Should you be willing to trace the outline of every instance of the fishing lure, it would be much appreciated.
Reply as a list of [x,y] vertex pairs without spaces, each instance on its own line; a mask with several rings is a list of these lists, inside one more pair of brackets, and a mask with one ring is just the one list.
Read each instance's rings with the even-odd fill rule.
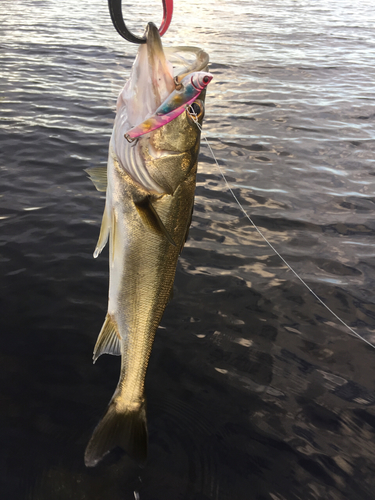
[[186,76],[177,87],[157,109],[154,114],[138,125],[134,127],[123,135],[130,143],[139,137],[165,125],[182,114],[187,107],[193,103],[210,82],[214,76],[209,73],[200,71]]

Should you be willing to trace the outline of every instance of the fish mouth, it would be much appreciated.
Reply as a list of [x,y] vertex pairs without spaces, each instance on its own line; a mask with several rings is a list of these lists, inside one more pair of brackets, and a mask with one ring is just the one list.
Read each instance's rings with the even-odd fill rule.
[[146,27],[145,34],[147,41],[146,46],[147,44],[147,50],[150,58],[156,57],[161,59],[165,57],[162,44],[160,35],[158,30],[155,24],[151,22],[149,22]]
[[[166,58],[158,29],[154,23],[149,22],[146,28],[145,36],[147,40],[146,44],[140,47],[139,52],[146,48],[147,54],[149,77],[151,81],[151,88],[154,98],[154,104],[156,107],[152,112],[160,106],[161,104],[175,88],[175,84],[173,80],[173,68]],[[152,111],[146,110],[144,118]]]

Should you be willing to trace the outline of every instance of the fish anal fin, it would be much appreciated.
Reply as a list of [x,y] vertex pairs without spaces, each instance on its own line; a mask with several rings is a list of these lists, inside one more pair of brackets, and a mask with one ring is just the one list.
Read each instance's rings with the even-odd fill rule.
[[83,170],[88,174],[90,179],[93,183],[97,190],[101,192],[105,192],[107,188],[107,166],[103,167],[91,167]]
[[106,244],[107,243],[110,229],[110,219],[108,213],[107,205],[106,203],[104,210],[102,220],[98,241],[93,255],[96,259],[102,251]]
[[156,232],[165,236],[171,245],[176,246],[176,244],[173,239],[169,232],[160,218],[149,197],[145,197],[142,201],[135,202],[135,206],[138,212],[145,224],[152,228]]
[[99,356],[103,354],[121,355],[121,348],[120,341],[121,339],[117,331],[117,328],[114,321],[111,318],[109,314],[107,314],[104,323],[100,332],[94,349],[93,358],[93,362],[95,363]]
[[147,440],[148,442],[145,401],[140,404],[131,407],[123,408],[121,404],[117,404],[116,399],[113,398],[106,413],[95,429],[85,451],[85,465],[88,467],[94,467],[108,453],[114,448],[118,446],[128,453],[131,457],[137,461],[139,465],[144,465],[147,458]]

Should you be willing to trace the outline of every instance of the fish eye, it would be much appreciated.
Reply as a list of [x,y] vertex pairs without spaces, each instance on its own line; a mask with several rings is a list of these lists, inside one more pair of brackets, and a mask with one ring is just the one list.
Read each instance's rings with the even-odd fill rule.
[[208,76],[206,76],[203,78],[203,82],[206,84],[208,84],[210,80]]
[[197,102],[193,102],[191,105],[191,110],[189,110],[191,114],[198,115],[200,114],[201,109],[198,103]]
[[187,109],[187,115],[193,119],[200,119],[202,116],[204,112],[204,108],[203,103],[201,100],[195,100]]

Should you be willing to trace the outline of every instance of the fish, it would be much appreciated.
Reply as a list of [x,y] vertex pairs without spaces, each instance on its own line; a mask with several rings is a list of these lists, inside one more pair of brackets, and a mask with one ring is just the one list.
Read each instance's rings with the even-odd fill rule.
[[118,97],[114,125],[110,141],[107,167],[87,169],[89,176],[99,191],[106,191],[106,200],[99,237],[94,253],[96,259],[109,240],[109,281],[108,310],[94,349],[93,363],[104,353],[122,356],[119,381],[106,412],[94,430],[85,452],[85,464],[89,467],[96,466],[114,447],[120,447],[141,466],[146,463],[148,440],[144,383],[155,334],[172,293],[177,261],[186,241],[192,217],[198,158],[206,88],[212,77],[209,73],[200,76],[203,87],[187,108],[189,99],[185,99],[185,107],[179,115],[162,126],[140,136],[131,144],[124,138],[125,133],[154,115],[176,90],[183,91],[185,77],[192,79],[195,73],[207,70],[209,58],[201,49],[177,47],[178,51],[195,53],[196,59],[190,66],[185,64],[185,56],[175,56],[186,65],[177,76],[173,75],[171,50],[164,53],[158,30],[153,23],[148,23],[145,34],[148,41],[140,46],[128,80]]

